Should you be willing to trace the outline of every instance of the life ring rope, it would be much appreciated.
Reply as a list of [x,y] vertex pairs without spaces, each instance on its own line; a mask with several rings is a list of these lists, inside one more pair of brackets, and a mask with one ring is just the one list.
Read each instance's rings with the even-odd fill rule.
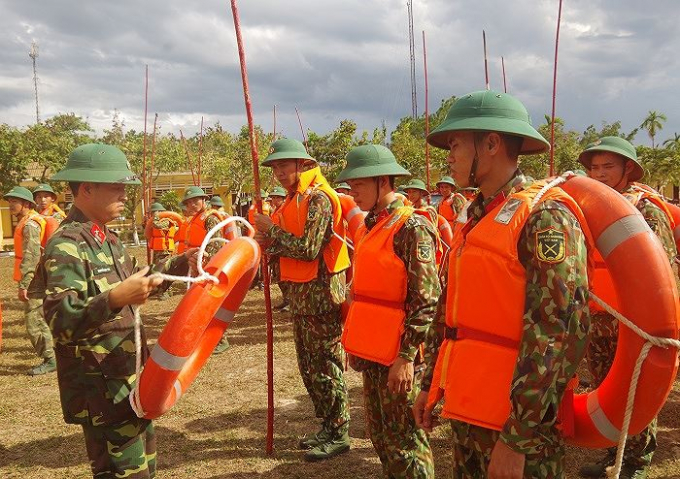
[[[643,330],[589,290],[589,297],[613,317],[640,337],[645,340],[635,364],[628,392],[623,423],[620,431],[615,428],[604,414],[598,416],[595,412],[590,416],[597,427],[610,433],[619,433],[616,458],[614,465],[608,467],[606,473],[608,478],[618,479],[623,465],[623,457],[635,401],[635,396],[642,366],[652,347],[656,346],[666,349],[672,346],[680,351],[680,341],[672,338],[653,336]],[[609,229],[604,231],[599,240],[597,245],[603,257],[607,257],[610,252],[620,244],[622,237],[628,237],[631,233],[635,232],[636,226],[624,220],[613,224]],[[537,205],[548,190],[565,182],[576,174],[568,171],[545,185],[536,196],[531,205],[531,211]],[[592,409],[599,410],[599,404]]]
[[[248,228],[249,234],[248,236],[252,238],[256,232],[253,227],[244,217],[232,216],[214,226],[207,234],[198,250],[197,267],[199,275],[195,277],[170,275],[162,273],[155,273],[150,277],[155,278],[160,278],[166,281],[180,281],[190,283],[196,283],[206,281],[210,281],[216,284],[219,283],[219,279],[203,270],[202,263],[205,250],[209,243],[213,241],[226,243],[228,240],[221,238],[213,238],[214,235],[228,224],[236,222],[240,222]],[[129,396],[132,409],[139,418],[144,418],[146,414],[142,406],[139,393],[140,375],[142,367],[141,362],[142,355],[141,348],[141,324],[140,307],[133,308],[135,319],[134,327],[135,339],[135,363],[136,367],[135,376],[135,386]]]

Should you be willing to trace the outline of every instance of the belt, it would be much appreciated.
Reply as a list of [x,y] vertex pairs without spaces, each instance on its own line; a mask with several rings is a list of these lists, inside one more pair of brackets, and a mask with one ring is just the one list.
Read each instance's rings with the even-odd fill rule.
[[493,344],[512,349],[519,349],[519,341],[517,341],[487,332],[470,328],[460,327],[455,328],[446,326],[445,331],[445,339],[454,340],[463,340],[468,339]]
[[401,302],[394,301],[390,301],[363,295],[358,295],[355,294],[351,295],[351,301],[363,302],[374,304],[386,307],[393,309],[405,310],[405,303]]

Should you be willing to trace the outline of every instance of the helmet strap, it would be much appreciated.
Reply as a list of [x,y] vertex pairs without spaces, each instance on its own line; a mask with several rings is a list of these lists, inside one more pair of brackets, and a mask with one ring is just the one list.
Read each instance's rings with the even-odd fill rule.
[[476,139],[474,145],[475,152],[470,171],[468,179],[468,186],[474,188],[478,188],[479,186],[477,180],[476,174],[479,161],[479,158],[477,148]]
[[374,210],[378,204],[378,203],[380,199],[380,187],[379,185],[380,177],[374,177],[375,193],[375,199],[370,209],[373,213],[377,213]]

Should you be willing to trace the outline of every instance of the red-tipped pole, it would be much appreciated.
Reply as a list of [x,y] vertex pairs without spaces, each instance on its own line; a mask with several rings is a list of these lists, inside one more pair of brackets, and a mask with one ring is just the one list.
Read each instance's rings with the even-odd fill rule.
[[[427,66],[426,43],[425,31],[422,31],[423,52],[424,70],[425,96],[425,137],[429,136],[429,108],[428,71]],[[425,144],[426,173],[426,183],[428,191],[430,190],[430,162],[429,145],[426,139]]]
[[503,82],[504,88],[504,92],[507,93],[507,89],[506,74],[505,70],[504,57],[501,57],[502,68]]
[[[258,212],[262,213],[262,200],[260,192],[259,161],[254,128],[251,101],[249,89],[245,53],[241,33],[239,16],[236,0],[231,0],[231,5],[239,55],[245,105],[248,122],[253,170],[256,203]],[[273,377],[273,322],[270,291],[270,280],[267,256],[262,254],[262,271],[264,279],[264,290],[267,324],[267,381],[268,403],[266,449],[267,454],[273,454],[274,402]]]
[[203,150],[202,152],[203,144],[203,123],[204,119],[202,115],[201,120],[199,140],[198,164],[197,168],[198,186],[202,186],[202,156]]
[[153,130],[152,141],[151,162],[151,166],[149,176],[149,201],[153,200],[152,199],[153,184],[154,178],[153,178],[155,166],[156,139],[158,114],[155,113]]
[[[144,114],[144,124],[143,147],[143,160],[141,180],[142,186],[142,211],[145,221],[148,207],[148,200],[149,194],[147,190],[147,165],[146,161],[147,143],[147,122],[148,100],[148,64],[145,67],[145,91]],[[151,264],[151,251],[149,241],[147,238],[146,246],[147,264]]]
[[554,175],[554,163],[555,141],[556,94],[557,82],[558,54],[559,36],[561,19],[562,5],[563,1],[559,0],[559,6],[557,23],[555,47],[554,67],[553,84],[552,104],[551,127],[550,156],[549,173],[550,177]]
[[490,90],[490,85],[488,69],[487,48],[486,37],[484,29],[483,31],[483,42],[484,56],[484,60],[485,80],[486,90]]
[[305,147],[308,150],[307,138],[306,137],[299,112],[296,106],[295,109],[299,124],[302,136],[304,141]]

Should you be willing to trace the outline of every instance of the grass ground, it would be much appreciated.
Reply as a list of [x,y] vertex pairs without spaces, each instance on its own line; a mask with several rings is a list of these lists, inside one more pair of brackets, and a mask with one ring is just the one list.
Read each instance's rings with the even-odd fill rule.
[[[155,422],[158,435],[159,478],[281,478],[354,479],[380,477],[380,464],[366,435],[363,418],[360,375],[353,372],[346,373],[350,392],[352,421],[351,425],[352,451],[326,463],[310,464],[303,462],[296,446],[299,437],[318,427],[297,370],[290,318],[285,314],[275,314],[275,453],[272,457],[265,456],[266,406],[266,336],[263,295],[254,289],[248,295],[229,333],[231,348],[222,355],[212,357],[188,392],[170,412]],[[64,424],[60,411],[56,375],[29,378],[24,372],[38,362],[25,335],[21,305],[15,298],[15,285],[11,280],[12,258],[0,258],[0,288],[3,304],[3,340],[0,355],[0,478],[88,478],[89,470],[80,427]],[[680,388],[677,384],[660,416],[659,447],[654,460],[652,478],[680,478]],[[182,298],[179,293],[167,301],[151,300],[141,311],[152,342],[157,338],[167,319]],[[446,477],[450,463],[445,432],[439,429],[432,437],[437,477]],[[575,472],[580,464],[598,457],[598,452],[570,448],[568,455],[568,477],[577,477]],[[278,304],[279,298],[275,287],[274,300]]]

